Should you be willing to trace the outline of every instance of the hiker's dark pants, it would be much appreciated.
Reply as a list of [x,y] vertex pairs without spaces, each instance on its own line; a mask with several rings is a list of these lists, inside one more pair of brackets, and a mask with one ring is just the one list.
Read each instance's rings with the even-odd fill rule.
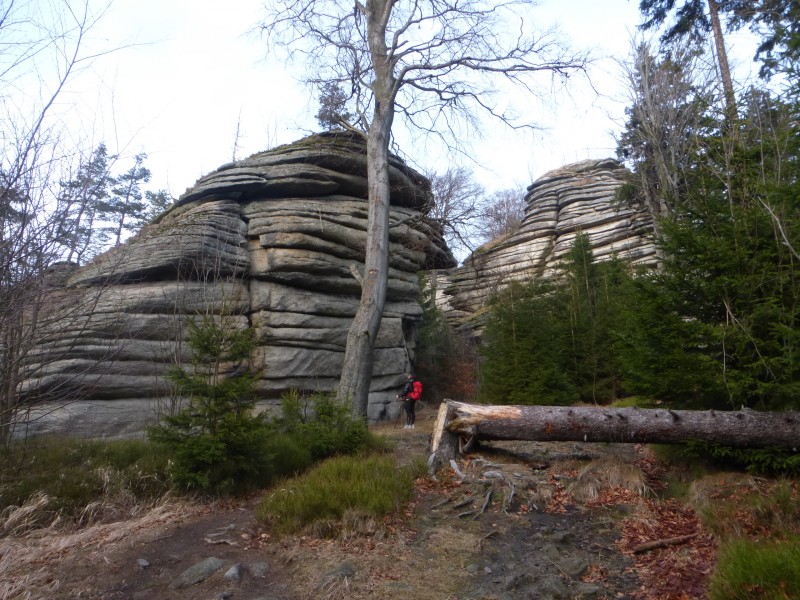
[[405,398],[404,404],[404,408],[406,413],[407,419],[407,425],[411,425],[415,423],[415,401],[409,398]]

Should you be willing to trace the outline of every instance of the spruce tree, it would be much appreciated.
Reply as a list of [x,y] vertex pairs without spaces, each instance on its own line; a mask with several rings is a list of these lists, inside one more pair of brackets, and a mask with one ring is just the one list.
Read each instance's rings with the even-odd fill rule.
[[254,389],[255,379],[246,367],[254,346],[251,329],[235,330],[208,315],[190,323],[187,343],[192,352],[191,368],[175,367],[169,374],[179,393],[189,401],[177,414],[164,417],[164,423],[149,432],[152,440],[166,444],[174,454],[172,472],[173,480],[179,488],[220,493],[239,491],[268,482],[273,472],[272,458],[267,448],[271,429],[262,417],[253,414],[255,399]]

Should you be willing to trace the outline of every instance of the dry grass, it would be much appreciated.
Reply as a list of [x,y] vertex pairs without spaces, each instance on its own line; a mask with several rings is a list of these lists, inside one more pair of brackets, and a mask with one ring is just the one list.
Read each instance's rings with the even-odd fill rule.
[[583,502],[596,500],[602,491],[610,489],[623,489],[640,496],[650,495],[651,491],[646,483],[646,476],[640,468],[627,462],[611,457],[592,462],[579,469],[577,479],[569,486],[567,491],[577,500]]
[[33,496],[25,503],[21,506],[8,506],[0,515],[0,536],[16,536],[32,528],[32,521],[38,521],[37,516],[50,504],[50,499],[46,494],[39,492]]
[[84,557],[121,541],[129,543],[139,534],[146,533],[150,536],[158,527],[196,515],[202,508],[186,501],[166,500],[148,509],[139,517],[119,522],[96,525],[74,531],[58,531],[54,527],[32,530],[16,537],[11,536],[0,539],[0,598],[7,600],[42,600],[56,597],[60,582],[52,577],[52,567],[78,554]]
[[705,526],[722,539],[727,539],[743,536],[781,538],[789,534],[800,535],[800,493],[797,482],[790,480],[775,480],[758,478],[743,474],[725,473],[706,476],[693,482],[690,487],[688,495],[690,504],[695,507]]
[[742,473],[726,472],[705,475],[692,481],[687,492],[687,501],[697,509],[725,498],[732,494],[749,493],[757,489],[756,480],[750,475]]

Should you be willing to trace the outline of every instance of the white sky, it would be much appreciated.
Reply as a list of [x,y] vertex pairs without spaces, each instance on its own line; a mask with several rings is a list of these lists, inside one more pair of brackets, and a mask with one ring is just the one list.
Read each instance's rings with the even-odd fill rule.
[[[267,48],[256,34],[247,35],[264,15],[261,0],[117,0],[94,37],[112,47],[134,42],[144,44],[114,53],[93,63],[94,76],[83,74],[77,87],[85,106],[101,105],[82,121],[85,136],[108,143],[109,150],[128,157],[145,150],[153,177],[150,188],[167,188],[176,198],[200,177],[232,159],[238,121],[240,128],[238,158],[299,138],[316,129],[316,97],[280,65],[265,60]],[[527,185],[547,171],[577,160],[614,156],[614,135],[623,122],[625,102],[614,58],[626,58],[638,18],[638,0],[542,0],[538,9],[542,30],[557,23],[574,50],[591,49],[597,60],[591,71],[595,91],[579,80],[547,105],[531,105],[532,120],[548,129],[536,132],[514,133],[493,122],[487,122],[483,140],[473,142],[467,152],[475,158],[476,177],[489,189]],[[413,156],[420,166],[444,170],[450,157],[432,153],[427,156]]]

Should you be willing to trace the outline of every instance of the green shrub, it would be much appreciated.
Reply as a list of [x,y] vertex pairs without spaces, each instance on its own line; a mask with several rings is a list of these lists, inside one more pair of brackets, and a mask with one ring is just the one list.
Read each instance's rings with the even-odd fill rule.
[[196,323],[189,323],[188,345],[193,352],[191,370],[176,368],[169,374],[180,393],[191,400],[178,414],[165,417],[163,424],[150,430],[150,438],[165,445],[173,452],[171,470],[174,484],[181,489],[223,494],[243,491],[269,483],[275,472],[269,448],[269,440],[272,429],[264,417],[251,414],[255,401],[253,376],[248,371],[231,377],[221,376],[225,366],[232,364],[242,365],[249,357],[253,348],[252,329],[238,330],[210,317],[203,317]]
[[181,490],[225,494],[241,492],[267,484],[272,480],[275,470],[270,449],[270,438],[272,432],[267,423],[258,417],[231,413],[218,418],[214,430],[208,430],[197,424],[197,419],[187,411],[169,418],[166,425],[151,430],[151,438],[166,445],[172,453],[172,462],[170,472],[174,485]]
[[295,475],[304,471],[312,465],[313,459],[310,450],[302,445],[296,438],[284,433],[276,433],[270,436],[266,443],[266,452],[272,456],[275,476],[280,477]]
[[295,390],[282,396],[282,418],[278,423],[284,432],[301,446],[309,451],[314,461],[340,454],[353,454],[368,449],[380,448],[381,440],[369,433],[365,419],[353,417],[349,404],[338,402],[334,396],[329,394],[313,394],[305,404]]
[[614,400],[610,405],[612,408],[628,408],[632,407],[645,408],[657,408],[657,403],[652,400],[638,396],[628,396]]
[[599,263],[594,260],[589,237],[578,232],[571,249],[562,262],[559,277],[522,282],[512,281],[493,297],[482,337],[479,400],[486,403],[515,404],[565,405],[581,402],[606,405],[624,392],[621,383],[623,375],[616,354],[616,328],[626,308],[622,291],[630,278],[624,265],[616,259]]
[[99,502],[113,503],[122,498],[128,503],[148,502],[160,497],[170,489],[169,479],[166,474],[168,457],[163,447],[143,440],[118,440],[110,441],[47,437],[29,440],[24,444],[13,445],[4,455],[0,472],[0,511],[10,506],[20,506],[38,494],[45,494],[50,500],[39,513],[30,517],[28,526],[48,525],[57,515],[68,520],[77,518],[87,505]]
[[393,457],[386,455],[333,457],[302,476],[287,481],[272,492],[261,503],[258,510],[259,520],[270,524],[276,534],[296,533],[315,522],[342,519],[346,514],[359,513],[379,517],[397,509],[413,495],[413,473],[410,469],[399,469]]
[[716,568],[709,586],[709,600],[787,600],[800,597],[800,538],[795,537],[783,542],[758,542],[742,539],[733,540],[721,548]]
[[700,441],[690,441],[680,447],[681,454],[688,458],[701,458],[710,459],[719,466],[741,468],[751,473],[769,475],[795,475],[800,474],[800,453],[787,448],[770,448],[750,449],[736,448]]

